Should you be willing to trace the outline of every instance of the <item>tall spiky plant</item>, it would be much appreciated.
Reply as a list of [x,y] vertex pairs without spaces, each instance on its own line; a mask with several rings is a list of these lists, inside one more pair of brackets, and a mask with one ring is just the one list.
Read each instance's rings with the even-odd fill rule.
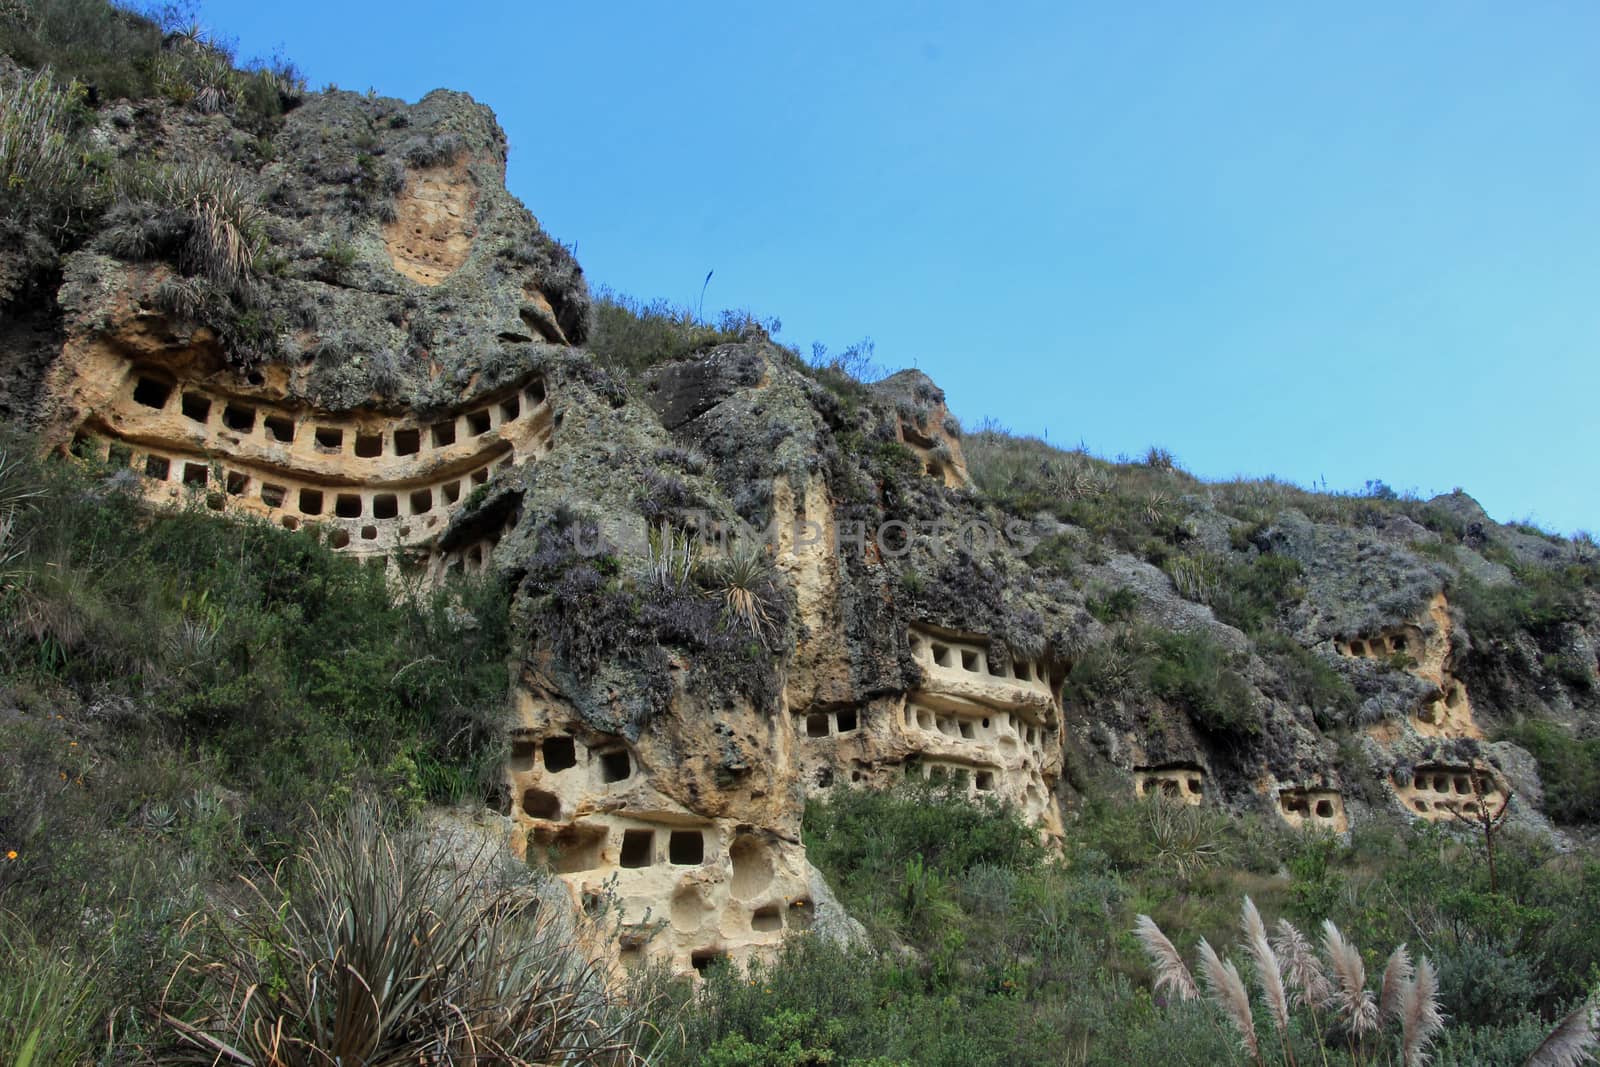
[[644,562],[644,579],[647,584],[663,592],[678,593],[687,589],[699,561],[699,547],[687,532],[677,530],[667,523],[663,522],[649,531],[646,558]]
[[714,575],[726,618],[738,628],[746,630],[766,647],[768,634],[774,626],[766,601],[772,596],[773,566],[771,558],[761,543],[750,540],[736,542],[725,559],[714,568]]
[[1283,980],[1281,964],[1269,942],[1264,922],[1250,897],[1245,895],[1241,913],[1241,926],[1244,947],[1254,963],[1258,982],[1287,1062],[1292,1065],[1296,1062],[1288,1040],[1289,1018],[1289,1003]]
[[482,854],[463,863],[417,831],[388,829],[371,807],[357,807],[341,819],[316,827],[304,852],[285,870],[245,884],[254,900],[241,918],[218,917],[219,958],[190,961],[210,995],[198,1009],[169,1006],[161,1017],[192,1060],[250,1067],[491,1063],[512,1067],[552,1064],[626,1067],[643,1062],[635,1051],[642,1009],[626,1009],[612,999],[598,966],[584,956],[568,923],[527,882],[487,886]]
[[1198,1000],[1200,994],[1192,975],[1175,947],[1149,915],[1139,914],[1134,932],[1150,959],[1156,978],[1154,990],[1159,993],[1163,988],[1170,989],[1182,1001]]
[[1595,994],[1562,1019],[1526,1061],[1523,1067],[1577,1067],[1595,1061],[1593,1050],[1597,1045],[1597,1034],[1594,1023],[1600,994]]

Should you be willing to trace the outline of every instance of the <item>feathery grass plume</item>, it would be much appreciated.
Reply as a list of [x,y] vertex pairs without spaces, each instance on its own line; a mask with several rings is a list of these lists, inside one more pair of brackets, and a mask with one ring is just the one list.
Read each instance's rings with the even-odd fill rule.
[[1243,903],[1241,923],[1245,947],[1255,964],[1258,979],[1275,1027],[1281,1036],[1287,1033],[1289,1018],[1289,1004],[1283,982],[1281,965],[1269,942],[1265,927],[1258,910],[1247,894]]
[[1315,1010],[1324,1005],[1333,996],[1333,989],[1309,942],[1288,919],[1280,919],[1277,925],[1277,935],[1272,946],[1279,957],[1284,961],[1286,974],[1293,989],[1296,1002]]
[[1596,1046],[1597,1036],[1594,1026],[1594,1014],[1597,1008],[1596,996],[1591,996],[1575,1010],[1563,1018],[1525,1062],[1524,1067],[1579,1067],[1594,1060],[1592,1049]]
[[1378,1022],[1380,1026],[1397,1017],[1403,995],[1414,975],[1414,969],[1406,946],[1403,942],[1390,955],[1383,972],[1378,1003]]
[[1364,963],[1358,949],[1346,940],[1332,920],[1324,920],[1324,947],[1338,985],[1333,999],[1350,1034],[1358,1040],[1377,1027],[1377,1006],[1370,991],[1365,986],[1366,976]]
[[1238,1033],[1244,1050],[1253,1061],[1260,1062],[1260,1053],[1247,991],[1236,967],[1231,961],[1223,962],[1203,937],[1199,944],[1202,967],[1211,999],[1228,1018]]
[[1151,961],[1156,977],[1154,989],[1158,993],[1164,988],[1170,988],[1183,1002],[1199,999],[1199,991],[1191,974],[1177,950],[1150,916],[1141,913],[1137,917],[1135,934]]
[[[1403,1067],[1422,1067],[1427,1061],[1427,1048],[1436,1033],[1443,1028],[1444,1020],[1438,1006],[1438,985],[1437,974],[1431,962],[1424,956],[1417,963],[1414,977],[1401,982],[1396,1005],[1402,1031],[1401,1048]],[[1403,950],[1403,946],[1395,951],[1398,956]]]

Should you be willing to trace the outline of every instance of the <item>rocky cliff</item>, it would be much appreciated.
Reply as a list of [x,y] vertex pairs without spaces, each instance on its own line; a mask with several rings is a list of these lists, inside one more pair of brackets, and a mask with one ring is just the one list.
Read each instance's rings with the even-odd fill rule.
[[397,586],[486,570],[503,580],[516,634],[503,784],[490,796],[518,850],[556,870],[581,905],[616,897],[618,959],[687,969],[773,947],[794,928],[851,929],[807,860],[799,824],[807,797],[921,775],[1017,808],[1052,841],[1085,797],[1159,795],[1339,832],[1381,810],[1478,830],[1509,819],[1562,839],[1548,819],[1538,763],[1504,732],[1527,716],[1578,736],[1596,728],[1600,611],[1591,546],[1493,522],[1463,493],[1428,501],[1320,496],[1275,483],[1202,484],[1157,455],[1115,465],[991,430],[964,436],[935,383],[909,370],[869,385],[802,361],[748,318],[698,333],[688,352],[628,365],[605,352],[581,267],[504,188],[506,139],[485,107],[443,90],[412,104],[343,92],[312,94],[262,133],[219,111],[161,100],[103,102],[83,135],[104,158],[147,169],[56,247],[19,239],[0,254],[8,295],[0,334],[0,412],[156,507],[191,506],[304,532],[387,571]]

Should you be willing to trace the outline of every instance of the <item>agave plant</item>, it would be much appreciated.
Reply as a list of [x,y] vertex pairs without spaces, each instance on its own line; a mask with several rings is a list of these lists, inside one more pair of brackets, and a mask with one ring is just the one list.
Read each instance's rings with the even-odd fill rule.
[[687,532],[677,530],[667,523],[663,522],[649,531],[643,578],[646,584],[660,591],[678,593],[688,588],[700,558],[699,547]]
[[254,903],[240,917],[217,920],[219,956],[186,962],[210,994],[198,1010],[164,1006],[160,1018],[189,1060],[254,1067],[323,1067],[336,1064],[397,1067],[403,1064],[594,1065],[617,1067],[644,1062],[634,1048],[642,1033],[641,1008],[624,1009],[609,993],[603,972],[579,949],[569,917],[525,880],[491,883],[479,854],[462,861],[414,830],[388,830],[373,808],[359,806],[337,821],[316,827],[305,850],[287,868],[244,883]]
[[714,571],[720,597],[723,603],[725,617],[736,626],[747,631],[766,645],[767,637],[773,626],[773,620],[766,601],[771,597],[774,570],[771,558],[762,544],[752,541],[735,543],[727,557],[718,563]]

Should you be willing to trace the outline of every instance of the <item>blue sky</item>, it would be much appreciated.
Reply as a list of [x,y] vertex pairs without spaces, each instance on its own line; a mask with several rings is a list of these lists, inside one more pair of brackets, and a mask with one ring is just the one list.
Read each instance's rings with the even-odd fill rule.
[[782,339],[803,349],[873,338],[879,363],[928,371],[969,427],[982,418],[1112,457],[1160,444],[1202,478],[1268,474],[1335,490],[1359,490],[1368,478],[1426,495],[1463,486],[1499,520],[1529,518],[1557,531],[1600,530],[1600,136],[1600,6],[1589,3],[1101,4],[842,3],[456,4],[211,0],[201,17],[250,56],[282,47],[313,83],[416,99],[434,87],[460,88],[495,109],[511,143],[509,184],[555,236],[575,245],[592,283],[693,305],[707,270],[714,270],[705,308],[742,307],[783,319]]

